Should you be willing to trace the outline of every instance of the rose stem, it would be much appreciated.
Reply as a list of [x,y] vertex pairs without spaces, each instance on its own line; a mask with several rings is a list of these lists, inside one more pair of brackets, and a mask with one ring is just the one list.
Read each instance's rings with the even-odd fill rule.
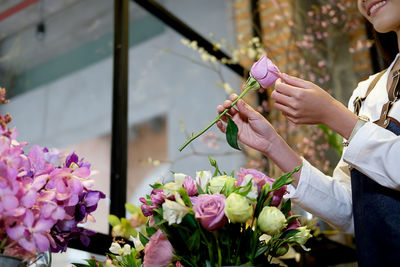
[[192,135],[179,149],[179,151],[181,151],[190,143],[195,139],[201,135],[211,127],[225,115],[237,102],[238,101],[251,89],[254,88],[250,85],[248,85],[245,90],[241,93],[235,101],[233,101],[230,107],[226,109],[220,114],[207,126],[201,131],[196,134],[197,135]]

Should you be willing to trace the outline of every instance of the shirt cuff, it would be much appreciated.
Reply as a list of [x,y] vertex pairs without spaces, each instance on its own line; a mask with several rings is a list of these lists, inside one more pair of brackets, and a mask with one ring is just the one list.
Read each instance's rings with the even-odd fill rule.
[[297,202],[301,202],[301,200],[305,194],[306,190],[307,190],[307,186],[309,183],[310,177],[311,167],[310,163],[303,158],[302,159],[302,165],[300,177],[298,183],[297,188],[296,188],[291,184],[290,183],[287,187],[287,191],[288,193],[284,195],[285,200],[286,199],[290,198],[293,200]]
[[380,127],[371,122],[368,122],[361,127],[354,136],[346,149],[343,154],[343,160],[347,163],[351,165],[355,165],[360,155],[361,151],[363,151],[363,147],[366,143],[369,138],[373,135],[375,131],[374,127]]

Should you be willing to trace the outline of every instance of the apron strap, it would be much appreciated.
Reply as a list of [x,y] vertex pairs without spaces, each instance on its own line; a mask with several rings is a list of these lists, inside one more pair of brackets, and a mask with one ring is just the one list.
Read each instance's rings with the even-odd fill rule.
[[363,97],[358,96],[354,101],[353,103],[354,107],[354,113],[358,116],[363,102],[364,101],[375,86],[381,77],[386,71],[388,69],[384,69],[384,70],[378,73],[378,74],[373,80],[369,86],[365,96]]
[[393,80],[390,88],[388,93],[388,97],[389,101],[382,106],[381,114],[379,120],[375,122],[378,125],[384,128],[387,128],[390,122],[390,118],[388,118],[388,115],[391,108],[395,102],[399,99],[400,93],[400,86],[399,82],[400,74],[400,70],[397,70],[393,72]]

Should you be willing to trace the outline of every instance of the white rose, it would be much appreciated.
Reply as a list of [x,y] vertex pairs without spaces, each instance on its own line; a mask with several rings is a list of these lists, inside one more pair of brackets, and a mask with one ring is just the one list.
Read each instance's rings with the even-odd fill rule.
[[163,219],[167,220],[169,224],[170,225],[174,223],[180,224],[182,220],[185,215],[189,212],[189,208],[181,204],[171,200],[165,199],[165,201],[162,205],[163,211]]
[[265,233],[269,235],[274,235],[280,233],[280,232],[286,225],[286,219],[284,215],[278,208],[266,206],[263,209],[259,215],[258,220],[258,224],[261,230]]

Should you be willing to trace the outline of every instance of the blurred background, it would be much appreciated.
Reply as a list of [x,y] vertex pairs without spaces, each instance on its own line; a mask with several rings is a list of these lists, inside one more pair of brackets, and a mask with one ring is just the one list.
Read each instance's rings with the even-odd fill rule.
[[[158,179],[170,179],[170,170],[194,176],[196,171],[212,169],[207,156],[215,157],[221,169],[229,173],[244,166],[262,170],[272,177],[278,177],[281,173],[273,163],[258,153],[245,147],[239,152],[227,146],[224,136],[214,127],[180,153],[178,149],[192,132],[197,132],[215,118],[217,105],[222,103],[233,92],[238,93],[252,63],[264,53],[284,72],[312,81],[328,91],[345,104],[359,81],[383,67],[384,63],[371,37],[368,27],[358,13],[355,1],[314,0],[310,1],[276,0],[160,0],[152,2],[160,5],[179,19],[188,27],[208,40],[214,49],[201,48],[196,40],[183,36],[133,0],[129,2],[128,143],[127,187],[119,190],[126,190],[126,202],[139,204],[138,198],[150,192],[148,185]],[[12,125],[17,127],[20,140],[63,151],[73,151],[90,162],[95,174],[96,187],[110,196],[110,184],[114,26],[114,0],[0,0],[0,87],[5,87],[11,103],[0,106],[1,114],[10,113],[13,119]],[[301,127],[290,124],[275,110],[268,96],[271,90],[262,90],[249,94],[245,99],[266,116],[291,146],[322,171],[331,174],[342,152],[340,140],[328,129],[321,127]],[[303,256],[301,260],[289,262],[293,266],[356,266],[353,238],[334,231],[325,223],[298,209],[314,226],[316,235],[323,233],[313,252]],[[109,231],[107,216],[110,212],[110,197],[100,203],[95,215],[97,223],[88,223],[87,227],[105,234]],[[86,252],[70,249],[67,253],[55,255],[54,266],[70,266],[71,262],[90,257]],[[243,73],[236,72],[226,65],[241,65]],[[221,50],[229,57],[217,58],[213,53]],[[336,241],[330,244],[325,238]]]

